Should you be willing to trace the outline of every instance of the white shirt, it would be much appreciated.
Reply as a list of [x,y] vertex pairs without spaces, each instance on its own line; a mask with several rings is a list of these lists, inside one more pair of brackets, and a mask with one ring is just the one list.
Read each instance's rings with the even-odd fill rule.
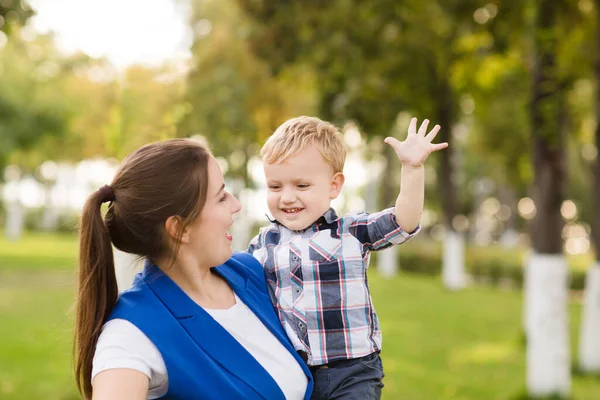
[[[288,400],[296,400],[303,399],[308,385],[308,380],[299,364],[289,352],[255,315],[236,295],[236,304],[228,309],[204,309],[260,363],[276,382]],[[123,368],[133,369],[144,373],[150,380],[148,399],[155,399],[165,395],[168,389],[168,376],[165,363],[158,349],[143,332],[127,320],[114,319],[104,325],[98,341],[93,361],[92,380],[99,373],[108,369]]]

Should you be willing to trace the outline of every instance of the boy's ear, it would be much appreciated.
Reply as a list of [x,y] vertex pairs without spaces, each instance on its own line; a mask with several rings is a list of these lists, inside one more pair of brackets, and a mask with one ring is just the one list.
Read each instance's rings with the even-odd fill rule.
[[345,181],[345,177],[343,173],[341,172],[337,172],[332,176],[330,186],[330,200],[337,198],[341,191],[344,183]]
[[[165,222],[165,228],[167,233],[172,240],[177,240],[177,235],[180,231],[182,222],[180,216],[170,216]],[[188,229],[185,229],[180,239],[181,243],[189,243],[190,240],[189,237]]]

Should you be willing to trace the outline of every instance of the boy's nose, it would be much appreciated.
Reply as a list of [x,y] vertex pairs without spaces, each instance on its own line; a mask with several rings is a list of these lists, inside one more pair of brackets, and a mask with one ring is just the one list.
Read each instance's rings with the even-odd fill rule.
[[293,190],[283,190],[281,196],[281,201],[284,203],[292,203],[297,199]]

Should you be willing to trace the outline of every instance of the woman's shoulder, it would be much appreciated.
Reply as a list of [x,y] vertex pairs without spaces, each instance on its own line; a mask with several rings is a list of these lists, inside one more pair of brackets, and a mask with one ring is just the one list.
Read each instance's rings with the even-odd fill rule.
[[102,331],[98,340],[93,360],[92,379],[101,372],[113,369],[131,369],[141,372],[150,379],[149,398],[156,398],[166,394],[168,383],[168,377],[165,363],[159,350],[149,338],[137,327],[129,321],[121,319],[113,319],[104,324]]
[[140,274],[138,274],[135,279],[131,287],[120,293],[116,304],[111,313],[109,320],[116,318],[124,318],[132,312],[132,310],[136,310],[139,312],[143,311],[147,312],[153,309],[153,302],[149,291]]
[[223,266],[228,267],[233,270],[239,275],[244,278],[252,279],[256,284],[266,284],[263,268],[259,261],[253,256],[245,252],[235,252],[232,256]]

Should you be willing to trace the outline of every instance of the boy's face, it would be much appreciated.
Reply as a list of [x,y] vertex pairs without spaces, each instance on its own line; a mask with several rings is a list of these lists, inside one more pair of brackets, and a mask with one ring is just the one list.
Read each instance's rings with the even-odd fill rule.
[[308,145],[305,149],[281,162],[272,164],[264,163],[264,169],[268,190],[267,200],[269,209],[274,218],[290,230],[302,230],[307,228],[329,209],[331,200],[335,199],[339,194],[343,185],[344,177],[342,173],[334,173],[333,169],[324,159],[316,148],[312,145]]

